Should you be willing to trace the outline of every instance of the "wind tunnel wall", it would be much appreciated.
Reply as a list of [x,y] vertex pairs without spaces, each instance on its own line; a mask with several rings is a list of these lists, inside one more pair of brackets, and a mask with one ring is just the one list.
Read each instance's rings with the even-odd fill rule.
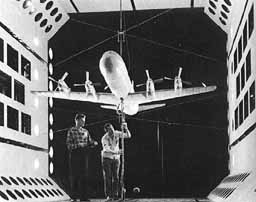
[[67,20],[68,16],[62,10],[56,1],[34,1],[28,0],[16,1],[2,0],[0,8],[0,158],[1,162],[0,171],[0,201],[51,201],[69,199],[67,195],[49,176],[48,161],[49,157],[48,150],[48,99],[36,97],[29,92],[32,90],[48,90],[48,41]]

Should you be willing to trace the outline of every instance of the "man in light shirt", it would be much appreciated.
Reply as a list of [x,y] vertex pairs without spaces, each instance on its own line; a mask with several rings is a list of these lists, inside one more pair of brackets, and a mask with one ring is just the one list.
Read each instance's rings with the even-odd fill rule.
[[108,123],[104,124],[104,129],[105,133],[101,140],[103,149],[101,153],[102,159],[103,174],[104,180],[104,189],[107,200],[118,199],[119,181],[120,156],[121,152],[122,152],[119,147],[119,141],[122,136],[125,138],[130,138],[131,136],[129,129],[127,128],[127,124],[125,123],[122,124],[122,130],[123,132],[115,130],[112,124]]

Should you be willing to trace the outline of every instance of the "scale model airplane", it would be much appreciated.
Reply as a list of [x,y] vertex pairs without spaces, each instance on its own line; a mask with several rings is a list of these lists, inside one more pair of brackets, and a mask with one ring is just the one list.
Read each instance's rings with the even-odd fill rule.
[[[148,103],[181,97],[205,93],[216,90],[216,86],[193,87],[191,88],[182,88],[181,74],[182,68],[179,69],[179,74],[174,79],[174,89],[155,90],[154,81],[150,78],[148,70],[146,70],[147,77],[146,86],[146,91],[136,92],[134,90],[134,86],[129,77],[126,66],[121,56],[114,51],[107,51],[102,56],[99,63],[100,71],[112,93],[97,93],[93,84],[89,79],[89,72],[86,72],[86,80],[84,84],[75,84],[74,86],[84,85],[85,89],[85,92],[73,92],[64,81],[68,74],[67,72],[63,75],[61,79],[57,81],[50,77],[50,79],[58,83],[57,89],[53,91],[32,91],[32,93],[41,96],[63,99],[80,101],[84,101],[104,104],[100,106],[103,108],[117,110],[117,112],[123,111],[125,114],[132,115],[136,114],[138,112],[164,106],[166,104],[158,104],[142,105]],[[171,78],[165,77],[166,80]]]

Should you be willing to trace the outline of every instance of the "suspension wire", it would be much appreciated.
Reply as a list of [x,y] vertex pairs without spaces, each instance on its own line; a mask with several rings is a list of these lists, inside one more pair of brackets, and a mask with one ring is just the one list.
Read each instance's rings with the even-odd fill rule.
[[69,130],[70,128],[69,126],[68,128],[64,128],[53,131],[53,133],[58,133]]
[[123,46],[122,48],[124,38],[122,37],[124,37],[123,32],[123,27],[122,12],[122,0],[120,0],[120,28],[118,32],[118,37],[119,35],[118,41],[119,39],[120,52],[120,56],[122,57],[123,50]]
[[[86,49],[82,50],[77,53],[76,53],[65,59],[58,62],[54,65],[56,67],[72,59],[77,56],[94,48],[116,37],[116,36],[120,36],[120,33],[122,33],[120,40],[123,40],[124,34],[131,37],[148,42],[153,44],[156,45],[175,50],[176,51],[194,55],[205,59],[225,64],[225,61],[221,61],[211,57],[196,53],[197,52],[190,51],[183,49],[164,44],[148,39],[139,37],[134,35],[128,34],[126,32],[130,31],[140,26],[167,13],[171,11],[173,9],[168,9],[162,12],[143,21],[137,24],[132,26],[125,30],[122,30],[122,9],[120,9],[120,29],[119,33],[112,36],[102,41],[97,43]],[[71,18],[70,20],[75,22],[94,27],[95,28],[114,33],[116,33],[117,32],[113,30],[100,25],[97,25],[78,20]],[[122,57],[122,43],[120,43],[120,54]],[[120,6],[122,6],[122,3],[120,3]]]
[[195,52],[180,48],[175,47],[170,45],[168,45],[158,42],[148,39],[136,36],[136,35],[129,34],[125,34],[129,37],[135,38],[139,40],[145,41],[158,46],[174,50],[178,52],[182,52],[187,54],[194,55],[201,58],[205,58],[204,59],[216,62],[226,64],[225,61],[218,60],[218,59],[207,56],[200,54],[199,54]]
[[138,37],[134,35],[128,34],[127,32],[132,30],[140,26],[141,26],[146,23],[163,15],[166,14],[172,10],[173,9],[168,9],[164,11],[143,21],[142,22],[132,26],[124,31],[126,34],[128,36],[151,43],[155,45],[161,46],[167,48],[172,49],[179,52],[183,52],[185,53],[194,55],[205,59],[217,62],[224,63],[225,65],[225,61],[221,61],[217,59],[211,57],[196,53],[197,52],[190,51],[183,49],[175,47],[168,45],[163,44],[149,39]]
[[185,123],[173,122],[163,121],[155,120],[147,119],[132,117],[127,118],[130,119],[141,121],[152,123],[158,123],[167,125],[178,126],[183,126],[190,127],[203,128],[210,129],[221,130],[223,131],[227,128],[222,128],[214,126],[209,126],[194,124],[189,124]]
[[[97,125],[103,123],[112,121],[116,119],[118,119],[118,117],[114,117],[116,118],[106,119],[101,121],[97,121],[89,124],[84,125],[87,126],[85,127]],[[53,133],[57,133],[69,130],[71,128],[69,127],[65,128],[64,128],[53,131]]]
[[171,11],[173,9],[168,9],[160,13],[158,13],[158,14],[147,19],[137,24],[132,26],[125,30],[125,32],[127,32],[139,27],[140,26],[141,26],[146,23],[165,14]]
[[[124,135],[124,129],[122,126],[121,148],[122,147],[121,155],[121,159],[122,163],[121,165],[120,182],[121,194],[121,198],[124,202],[125,198],[125,184],[124,180],[125,162],[125,152]],[[123,24],[122,4],[122,0],[120,0],[120,29],[118,32],[118,36],[120,48],[120,55],[122,58],[123,54],[123,43],[125,39],[124,39]],[[125,123],[125,119],[124,106],[123,100],[121,97],[121,112],[119,115],[119,119],[120,125],[124,124]]]
[[90,26],[96,28],[100,30],[106,31],[114,33],[116,33],[116,31],[106,27],[100,25],[88,23],[88,22],[83,21],[72,18],[70,18],[70,20],[81,24]]
[[[128,58],[128,72],[132,73],[131,72],[131,60],[129,48],[128,39],[126,39],[126,44],[125,42],[126,46],[125,45],[126,49],[126,50]],[[126,29],[126,25],[125,12],[124,15],[124,29]]]
[[106,39],[95,44],[86,49],[80,51],[74,54],[69,57],[68,57],[65,59],[58,62],[53,66],[56,67],[74,58],[74,57],[78,57],[77,56],[90,50],[97,47],[98,46],[114,38],[119,35],[117,34],[116,34],[112,36],[107,38]]
[[102,121],[99,121],[88,124],[85,125],[87,126],[92,126],[103,123],[113,121],[111,120],[115,120],[119,118],[118,117],[114,117],[116,118],[106,119]]
[[[85,112],[78,110],[69,110],[65,108],[59,107],[55,107],[54,106],[53,111],[62,111],[66,112],[79,113],[77,112],[83,113],[87,115],[94,116],[98,116],[96,115],[100,113],[91,113]],[[115,118],[113,117],[117,118],[119,116],[114,115],[108,116],[110,115],[106,115],[107,118]],[[101,118],[105,118],[104,117],[101,113],[100,116]]]

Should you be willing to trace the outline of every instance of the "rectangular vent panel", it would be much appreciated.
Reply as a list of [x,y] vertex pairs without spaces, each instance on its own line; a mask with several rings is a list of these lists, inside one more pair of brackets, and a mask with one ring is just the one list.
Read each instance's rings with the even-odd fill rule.
[[242,174],[232,175],[234,176],[229,176],[223,179],[222,183],[227,183],[238,182],[242,182],[251,174],[249,173],[240,173]]

